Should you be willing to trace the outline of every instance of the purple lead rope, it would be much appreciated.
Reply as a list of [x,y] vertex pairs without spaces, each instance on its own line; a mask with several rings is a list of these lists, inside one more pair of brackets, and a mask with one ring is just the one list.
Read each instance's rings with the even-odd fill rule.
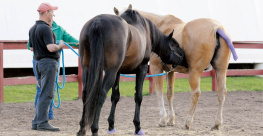
[[235,61],[239,58],[238,57],[236,53],[235,49],[232,43],[232,42],[222,29],[218,29],[217,32],[227,43],[232,53],[233,57]]

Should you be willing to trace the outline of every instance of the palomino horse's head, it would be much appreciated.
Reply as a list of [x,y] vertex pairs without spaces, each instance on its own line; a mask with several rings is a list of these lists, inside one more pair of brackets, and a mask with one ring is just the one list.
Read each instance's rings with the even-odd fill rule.
[[[160,32],[159,30],[149,19],[145,18],[141,15],[136,10],[132,10],[132,5],[129,5],[128,9],[124,11],[124,12],[120,14],[117,8],[114,7],[114,11],[117,16],[119,16],[125,20],[128,24],[133,25],[137,25],[135,24],[141,25],[146,29],[148,29],[150,33],[150,35],[152,46],[152,51],[156,53],[161,59],[164,63],[168,64],[172,64],[173,67],[176,67],[177,65],[181,65],[182,61],[184,57],[184,52],[180,47],[177,41],[172,37],[173,35],[173,31],[167,36]],[[158,45],[155,44],[159,43],[158,44]]]

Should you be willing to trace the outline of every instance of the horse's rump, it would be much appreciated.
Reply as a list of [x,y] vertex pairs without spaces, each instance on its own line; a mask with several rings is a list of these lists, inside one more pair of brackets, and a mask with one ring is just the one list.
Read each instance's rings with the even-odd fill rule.
[[[116,66],[116,62],[117,63],[123,62],[126,51],[128,45],[127,41],[129,33],[128,28],[128,24],[119,17],[112,15],[103,14],[98,16],[97,16],[92,19],[85,24],[82,30],[80,37],[80,45],[81,43],[80,49],[83,54],[88,54],[83,58],[87,59],[85,63],[89,65],[89,58],[91,53],[92,55],[92,50],[90,50],[90,44],[91,38],[95,38],[93,36],[93,32],[90,32],[90,28],[91,28],[99,23],[101,23],[103,27],[102,29],[103,29],[100,33],[103,37],[103,43],[104,43],[103,47],[105,50],[104,59],[105,57],[105,69],[106,69],[112,66]],[[118,56],[122,56],[123,57],[118,57]]]

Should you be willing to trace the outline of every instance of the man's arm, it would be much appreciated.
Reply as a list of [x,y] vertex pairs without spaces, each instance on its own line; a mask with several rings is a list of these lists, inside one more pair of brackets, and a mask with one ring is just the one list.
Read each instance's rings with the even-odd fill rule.
[[62,40],[59,42],[59,45],[55,44],[49,44],[48,43],[47,48],[50,52],[54,52],[58,51],[64,47],[65,45]]
[[69,44],[70,46],[79,47],[79,41],[72,36],[68,33],[67,34],[66,30],[64,30],[61,26],[61,29],[63,32],[62,31],[63,35],[63,39],[61,40],[65,40],[63,41],[67,42],[72,44]]
[[45,30],[44,27],[42,32],[43,36],[43,40],[49,52],[54,52],[58,51],[63,48],[65,44],[64,44],[62,40],[59,42],[59,45],[53,43],[55,42],[53,42],[55,37],[52,36],[54,36],[52,31],[48,26],[44,26],[47,28]]

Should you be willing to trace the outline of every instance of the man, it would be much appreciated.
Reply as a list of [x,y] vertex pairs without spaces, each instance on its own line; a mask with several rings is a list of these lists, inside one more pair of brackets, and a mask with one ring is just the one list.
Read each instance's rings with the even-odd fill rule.
[[[70,43],[72,44],[68,44],[71,46],[78,47],[79,43],[80,42],[64,30],[61,26],[57,25],[58,24],[54,21],[52,21],[51,25],[50,23],[50,27],[51,27],[53,32],[54,32],[56,36],[56,40],[58,41],[59,40],[63,40],[65,42]],[[55,119],[53,112],[53,106],[51,102],[50,106],[49,111],[48,117],[49,115],[49,120]],[[41,91],[40,87],[37,84],[36,88],[37,90],[35,98],[35,109],[36,107],[38,98]],[[36,73],[35,62],[36,62],[34,58],[33,59],[33,71],[37,81],[38,77]],[[34,50],[29,46],[29,41],[27,44],[28,49],[32,51]],[[54,88],[54,92],[56,89],[57,88]]]
[[36,73],[38,77],[38,84],[41,90],[38,99],[36,106],[35,116],[32,122],[32,130],[49,131],[59,131],[59,128],[54,127],[48,123],[48,111],[50,104],[50,102],[54,96],[53,92],[58,65],[58,61],[60,56],[58,51],[65,46],[61,40],[59,44],[60,45],[56,45],[56,37],[49,25],[52,23],[54,14],[53,12],[59,8],[57,6],[53,6],[48,3],[42,3],[38,8],[39,16],[39,20],[35,24],[29,31],[29,46],[33,48],[34,58],[36,61],[35,67],[36,69]]

